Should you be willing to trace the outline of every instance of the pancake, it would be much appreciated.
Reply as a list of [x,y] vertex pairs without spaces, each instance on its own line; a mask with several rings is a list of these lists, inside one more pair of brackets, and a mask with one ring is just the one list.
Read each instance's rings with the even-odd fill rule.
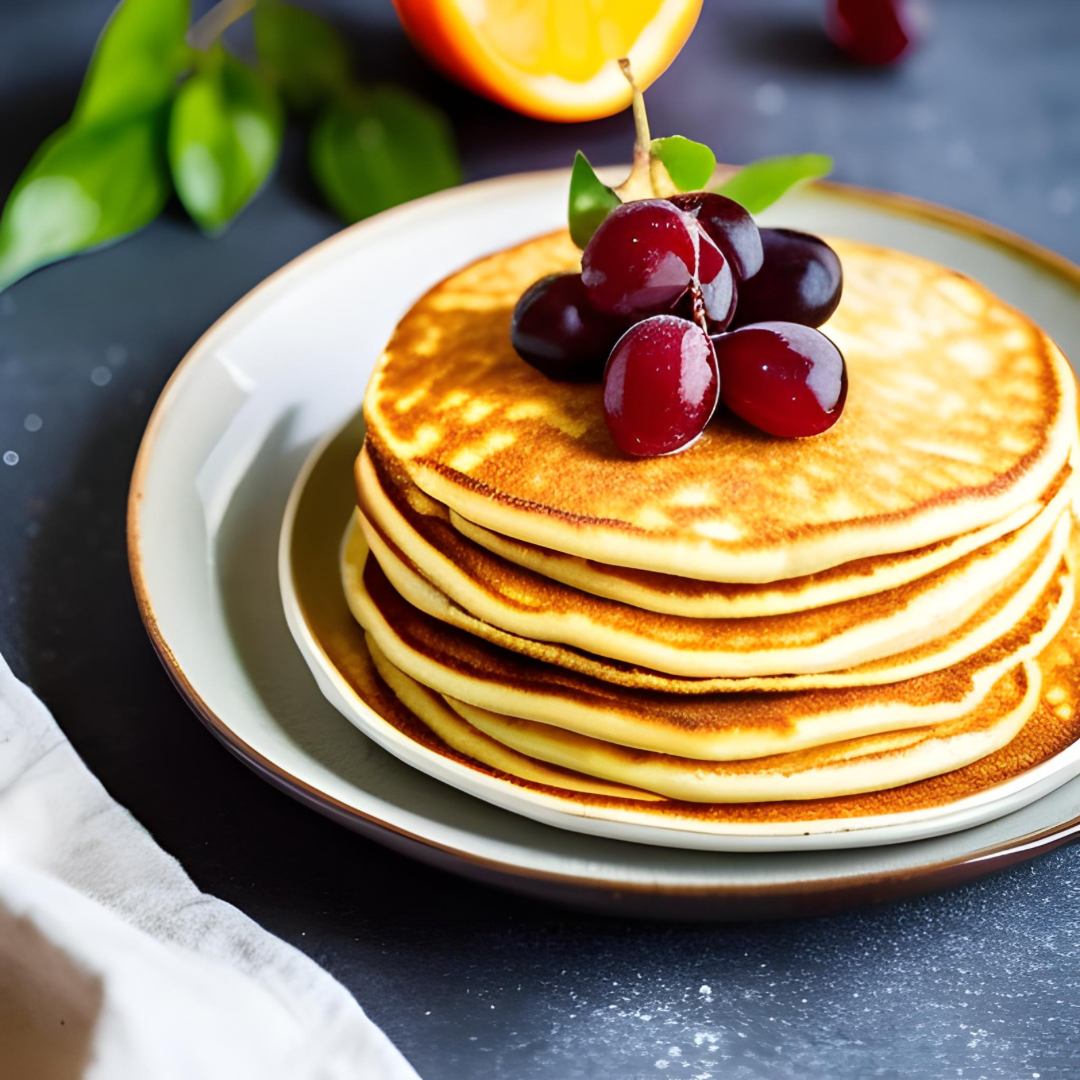
[[560,767],[524,755],[486,734],[468,722],[438,695],[395,668],[376,647],[369,644],[371,656],[380,675],[401,702],[418,717],[449,747],[502,773],[549,787],[617,798],[656,801],[663,797],[652,793],[583,775],[573,770]]
[[1071,515],[1062,516],[1047,539],[988,601],[954,631],[910,649],[853,667],[826,672],[739,677],[681,677],[602,656],[566,645],[539,641],[504,631],[479,619],[457,605],[419,573],[399,552],[384,544],[377,561],[367,557],[366,544],[345,541],[342,579],[351,606],[359,577],[385,575],[393,589],[415,608],[484,640],[541,661],[624,686],[683,693],[741,690],[801,689],[890,683],[943,669],[969,657],[1008,632],[1026,615],[1058,572],[1071,535]]
[[[493,532],[448,511],[449,523],[468,539],[506,560],[581,591],[656,612],[694,618],[741,618],[785,614],[860,598],[897,587],[929,574],[1024,525],[1058,495],[1073,471],[1068,465],[1040,500],[1025,506],[1000,522],[912,551],[865,558],[803,577],[759,584],[711,582],[604,564],[554,551]],[[431,506],[441,506],[428,498]]]
[[846,356],[851,383],[843,417],[829,432],[811,439],[774,439],[726,415],[716,418],[694,445],[678,455],[633,460],[616,451],[603,420],[600,386],[553,382],[515,356],[508,331],[512,307],[527,285],[546,273],[574,268],[579,255],[563,232],[495,254],[448,278],[423,297],[401,321],[377,365],[364,401],[368,435],[381,459],[399,461],[420,489],[467,520],[499,534],[597,562],[710,581],[761,583],[804,576],[864,558],[919,549],[1002,521],[1040,498],[1066,463],[1076,430],[1076,382],[1062,354],[1031,321],[964,276],[917,257],[849,241],[833,241],[845,269],[845,292],[839,308],[825,328]]
[[575,813],[596,814],[611,820],[653,821],[657,826],[705,832],[725,832],[745,826],[764,827],[781,831],[814,831],[833,822],[840,827],[885,823],[892,816],[904,813],[921,813],[952,805],[1008,782],[1067,749],[1080,735],[1080,619],[1075,611],[1069,621],[1037,658],[1042,672],[1042,697],[1034,714],[1009,744],[961,769],[883,791],[820,799],[747,803],[697,803],[674,801],[633,801],[546,787],[499,772],[450,748],[401,703],[376,672],[359,626],[354,634],[326,642],[332,657],[356,694],[397,730],[430,752],[451,759],[468,768],[499,777],[521,787],[575,805]]
[[632,749],[534,722],[503,716],[447,698],[447,703],[475,728],[503,744],[533,758],[578,769],[596,776],[633,784],[677,800],[720,803],[783,801],[833,797],[892,788],[958,769],[993,753],[1010,743],[1037,708],[1041,686],[1039,665],[1030,660],[1002,675],[985,700],[973,712],[948,722],[919,729],[908,729],[836,742],[810,749],[744,761],[710,762]]
[[1064,487],[1035,520],[927,576],[888,592],[802,612],[746,619],[695,619],[650,612],[574,589],[500,558],[462,536],[440,514],[417,512],[405,496],[387,493],[366,454],[361,454],[358,469],[361,507],[360,524],[374,556],[394,581],[396,563],[406,560],[461,608],[492,626],[535,641],[556,642],[675,675],[693,677],[732,677],[820,672],[847,668],[909,649],[951,632],[970,618],[1041,545],[1066,510],[1071,493]]
[[[770,755],[876,733],[947,722],[975,709],[1003,673],[1039,653],[1061,628],[1074,604],[1071,577],[1063,572],[1025,616],[994,644],[956,665],[934,673],[887,685],[792,691],[678,694],[629,689],[535,660],[491,644],[413,608],[396,593],[373,560],[361,577],[349,559],[345,563],[347,597],[352,611],[370,639],[396,667],[432,689],[484,709],[552,725],[622,745],[708,760],[731,760]],[[363,545],[363,538],[357,531],[350,542]]]

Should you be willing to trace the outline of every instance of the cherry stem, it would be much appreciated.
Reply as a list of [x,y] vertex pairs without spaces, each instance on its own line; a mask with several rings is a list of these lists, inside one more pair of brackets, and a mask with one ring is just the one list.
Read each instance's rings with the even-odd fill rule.
[[635,139],[632,169],[625,182],[614,190],[623,202],[657,197],[652,175],[651,141],[647,116],[643,97],[634,80],[629,59],[623,58],[618,61],[620,69],[633,90],[633,110],[636,134]]
[[643,95],[634,80],[629,59],[624,57],[618,61],[620,69],[630,85],[633,93],[632,105],[636,135],[635,149],[641,148],[648,150],[651,144],[650,130]]
[[632,105],[635,125],[634,159],[631,172],[627,179],[615,192],[624,202],[652,198],[665,198],[677,193],[677,189],[662,162],[652,154],[650,130],[643,95],[633,77],[630,62],[626,57],[618,61],[620,69],[630,85],[633,93]]

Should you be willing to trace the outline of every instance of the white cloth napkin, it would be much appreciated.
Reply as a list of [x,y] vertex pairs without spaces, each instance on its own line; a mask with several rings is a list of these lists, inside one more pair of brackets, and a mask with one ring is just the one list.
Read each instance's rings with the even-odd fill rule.
[[264,931],[234,907],[199,891],[176,860],[161,850],[129,813],[113,801],[87,769],[42,703],[17,679],[0,656],[0,1077],[22,1080],[85,1078],[89,1080],[248,1080],[417,1080],[416,1073],[340,984],[300,952]]

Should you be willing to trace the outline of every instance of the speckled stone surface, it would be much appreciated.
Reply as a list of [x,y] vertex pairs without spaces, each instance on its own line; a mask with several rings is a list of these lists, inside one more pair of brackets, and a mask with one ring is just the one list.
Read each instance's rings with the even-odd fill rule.
[[[641,1078],[1080,1078],[1080,848],[1068,848],[959,892],[816,920],[740,927],[669,926],[588,918],[491,891],[411,863],[333,825],[266,786],[227,754],[190,714],[159,667],[139,623],[127,576],[123,530],[126,488],[138,441],[155,398],[179,358],[206,326],[261,278],[338,227],[310,190],[297,131],[275,182],[221,240],[206,241],[174,210],[133,241],[35,275],[0,297],[0,650],[46,700],[92,768],[205,888],[220,894],[316,958],[347,984],[428,1080],[478,1077],[613,1080]],[[709,0],[699,31],[649,99],[654,128],[708,140],[730,161],[776,152],[819,149],[836,155],[838,179],[920,195],[979,214],[1080,260],[1080,5],[1073,0],[939,0],[928,45],[900,71],[861,71],[844,65],[819,38],[817,0]],[[419,63],[396,27],[389,0],[337,7],[369,78],[397,77],[445,102],[455,118],[469,178],[567,163],[579,144],[597,163],[625,159],[631,131],[626,117],[578,127],[547,126],[512,116],[448,87]],[[112,0],[0,3],[0,192],[5,192],[38,140],[66,117],[88,52]]]

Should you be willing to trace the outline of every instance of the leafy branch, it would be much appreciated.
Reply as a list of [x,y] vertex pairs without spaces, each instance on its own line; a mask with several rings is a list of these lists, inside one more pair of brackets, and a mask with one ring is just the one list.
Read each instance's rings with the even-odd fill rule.
[[[752,214],[760,214],[800,182],[825,177],[832,170],[832,159],[825,155],[811,153],[763,158],[746,165],[712,190],[736,201]],[[583,248],[610,211],[624,201],[625,185],[612,189],[603,184],[584,155],[578,150],[571,174],[568,218],[571,236],[577,246]],[[634,194],[634,198],[665,197],[670,194],[705,189],[715,169],[716,160],[710,148],[678,136],[651,141],[654,167],[657,160],[663,165],[670,180],[662,196],[656,187],[642,194]]]
[[[678,193],[703,190],[712,179],[717,163],[715,153],[707,146],[678,135],[664,138],[651,138],[643,95],[635,83],[627,60],[620,60],[619,64],[633,91],[633,111],[636,134],[632,169],[626,180],[616,188],[607,187],[597,176],[584,154],[577,152],[571,174],[568,214],[571,237],[578,247],[584,249],[592,235],[611,211],[623,202],[639,199],[666,198]],[[713,190],[739,203],[751,214],[760,213],[800,182],[825,176],[832,170],[832,159],[821,153],[763,158],[742,168]]]
[[[174,191],[192,219],[208,235],[218,234],[249,204],[272,173],[280,154],[287,111],[311,120],[309,166],[328,204],[350,222],[461,181],[451,128],[441,112],[398,87],[363,87],[353,79],[350,52],[341,34],[314,13],[274,0],[223,0],[191,26],[190,0],[122,0],[98,40],[70,120],[42,144],[10,192],[0,217],[0,291],[42,265],[127,237],[156,219]],[[253,12],[257,62],[254,68],[227,52],[219,39],[231,24]]]

